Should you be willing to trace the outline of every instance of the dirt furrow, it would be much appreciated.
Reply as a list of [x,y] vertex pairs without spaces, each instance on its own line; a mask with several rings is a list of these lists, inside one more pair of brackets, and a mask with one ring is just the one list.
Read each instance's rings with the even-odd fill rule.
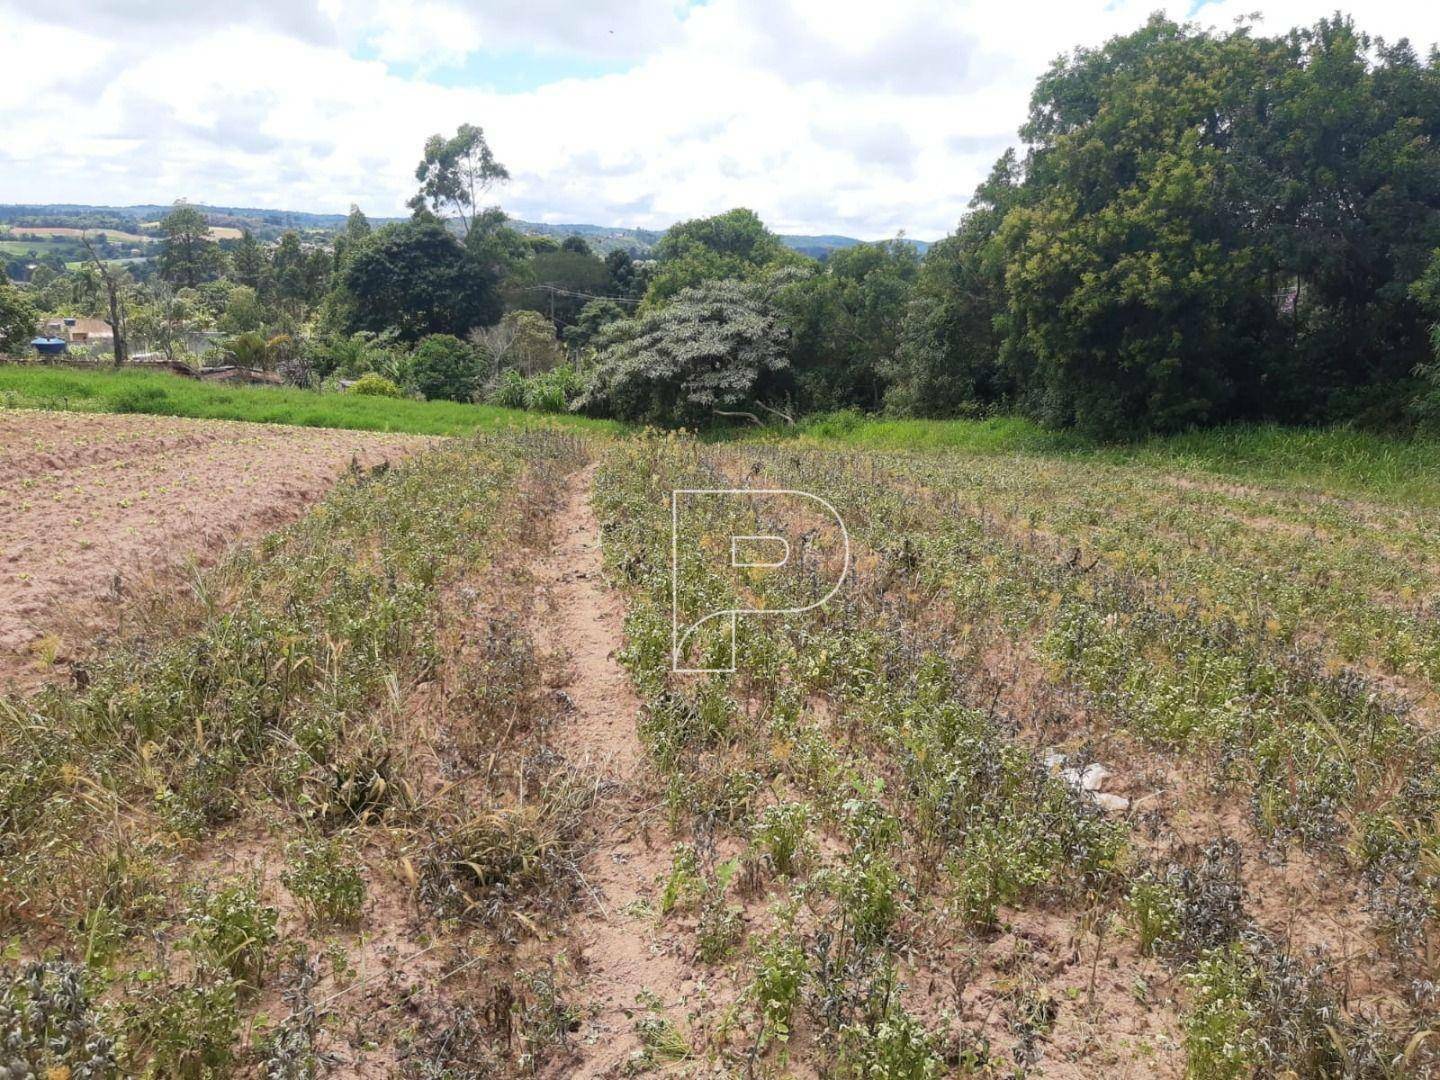
[[645,789],[645,755],[635,727],[641,706],[617,657],[622,642],[624,610],[620,595],[604,581],[598,524],[589,502],[596,466],[592,464],[571,477],[556,514],[551,549],[536,571],[540,618],[535,637],[542,650],[563,656],[564,689],[572,708],[556,734],[556,745],[578,769],[600,778],[606,795],[596,812],[600,838],[581,868],[591,897],[585,911],[577,915],[570,931],[577,969],[584,974],[586,1011],[577,1040],[581,1059],[568,1061],[559,1075],[593,1077],[619,1074],[632,1054],[642,1049],[632,1019],[645,1009],[636,999],[652,994],[673,1011],[692,989],[680,958],[668,949],[652,914],[658,879],[668,867],[668,852],[651,846],[646,825],[655,805]]

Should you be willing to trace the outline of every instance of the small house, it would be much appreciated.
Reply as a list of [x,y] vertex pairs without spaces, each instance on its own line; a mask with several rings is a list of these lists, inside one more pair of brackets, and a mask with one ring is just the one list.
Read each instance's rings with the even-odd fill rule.
[[108,344],[114,341],[114,332],[108,322],[94,318],[67,318],[47,320],[43,328],[43,333],[50,337],[60,338],[69,344],[82,345]]

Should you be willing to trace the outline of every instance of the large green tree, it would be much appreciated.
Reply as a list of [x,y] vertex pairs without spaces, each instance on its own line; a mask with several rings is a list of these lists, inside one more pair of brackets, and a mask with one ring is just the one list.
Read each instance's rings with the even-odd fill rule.
[[1015,399],[1016,381],[1000,366],[1002,312],[1005,308],[1005,253],[998,237],[1001,224],[1020,196],[1022,170],[1014,151],[1006,151],[972,198],[968,213],[955,234],[930,247],[901,318],[898,344],[893,355],[881,364],[888,381],[885,400],[889,409],[912,415],[937,416],[953,415],[981,405],[1008,405]]
[[501,314],[495,279],[489,268],[479,264],[443,225],[433,220],[385,225],[354,255],[340,273],[338,309],[346,331],[394,332],[401,340],[414,341],[428,334],[443,333],[462,336],[474,327],[494,322]]
[[1409,373],[1428,351],[1426,322],[1411,288],[1440,238],[1440,56],[1423,65],[1406,45],[1380,46],[1340,17],[1276,38],[1255,37],[1246,26],[1218,34],[1154,16],[1141,30],[1059,60],[1036,86],[1023,136],[1028,146],[1022,179],[981,202],[985,217],[936,248],[906,318],[890,401],[898,407],[942,411],[1013,402],[1047,422],[1116,436],[1240,418],[1307,420],[1359,414],[1389,396],[1391,412],[1410,390]]
[[268,296],[271,288],[270,272],[270,263],[265,251],[249,229],[243,230],[232,256],[232,277],[236,283],[250,288],[261,296]]
[[224,258],[218,244],[210,239],[210,227],[203,214],[196,208],[181,201],[160,221],[159,227],[164,236],[158,262],[161,276],[177,287],[195,287],[202,283],[219,277],[224,267]]
[[863,244],[833,252],[819,271],[777,288],[775,296],[791,334],[790,357],[802,405],[808,409],[875,408],[881,404],[884,369],[897,347],[902,316],[921,263],[913,245],[899,239],[883,243]]

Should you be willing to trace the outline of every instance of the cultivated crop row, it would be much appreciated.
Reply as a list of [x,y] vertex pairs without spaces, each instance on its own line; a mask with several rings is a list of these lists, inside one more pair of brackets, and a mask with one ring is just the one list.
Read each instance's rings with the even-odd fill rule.
[[460,441],[395,468],[355,472],[306,518],[134,614],[140,630],[86,664],[73,685],[0,702],[0,924],[13,944],[0,981],[0,1065],[9,1075],[310,1076],[326,1061],[406,1076],[436,1076],[453,1066],[534,1070],[572,1024],[550,958],[512,959],[515,944],[574,902],[583,817],[593,792],[545,743],[556,708],[542,687],[545,661],[531,643],[524,571],[504,564],[542,538],[542,510],[585,451],[573,438],[545,432]]

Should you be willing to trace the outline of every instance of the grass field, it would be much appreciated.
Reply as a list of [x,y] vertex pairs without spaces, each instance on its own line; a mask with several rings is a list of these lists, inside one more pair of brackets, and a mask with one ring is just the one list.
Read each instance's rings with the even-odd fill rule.
[[[387,468],[354,469],[311,514],[164,596],[118,598],[125,632],[56,659],[48,690],[0,700],[0,932],[13,944],[0,968],[0,1032],[33,1074],[99,1061],[92,1075],[320,1075],[481,1076],[1187,1077],[1401,1078],[1440,1071],[1440,617],[1440,511],[1432,446],[1334,430],[1232,429],[1120,447],[1088,445],[1011,420],[931,425],[822,418],[787,437],[717,440],[574,426],[528,430],[502,411],[375,401],[389,421],[475,432]],[[92,375],[0,369],[0,393],[87,394],[92,407],[180,406],[329,423],[347,400],[271,390],[220,390],[152,374]],[[794,489],[826,498],[846,523],[849,576],[832,601],[797,615],[741,618],[731,674],[673,671],[671,617],[802,608],[824,594],[846,561],[836,524],[803,500],[704,500],[672,519],[675,490]],[[682,667],[727,668],[731,638],[720,619],[681,639]],[[781,567],[732,566],[736,537],[784,537],[792,557]],[[76,462],[34,459],[54,483],[19,475],[5,496],[24,502],[65,488]]]
[[93,240],[103,236],[111,242],[146,243],[152,242],[157,238],[119,230],[91,229],[83,229],[71,227],[48,227],[12,226],[8,228],[0,228],[0,239],[61,238],[78,240],[84,235],[89,235]]
[[597,431],[618,430],[616,425],[571,416],[545,417],[514,410],[450,402],[424,402],[316,392],[280,387],[230,386],[193,381],[167,372],[87,370],[29,364],[0,364],[0,404],[13,408],[41,408],[104,412],[124,412],[454,437],[496,427],[561,425]]
[[1134,464],[1181,471],[1200,471],[1260,483],[1283,483],[1333,492],[1348,492],[1433,506],[1440,505],[1440,440],[1394,437],[1347,429],[1290,428],[1271,425],[1232,425],[1128,444],[1097,444],[1066,432],[1051,431],[1018,417],[971,420],[876,419],[841,413],[800,422],[793,435],[823,445],[885,451],[946,452],[968,455],[1036,455],[1113,464]]

